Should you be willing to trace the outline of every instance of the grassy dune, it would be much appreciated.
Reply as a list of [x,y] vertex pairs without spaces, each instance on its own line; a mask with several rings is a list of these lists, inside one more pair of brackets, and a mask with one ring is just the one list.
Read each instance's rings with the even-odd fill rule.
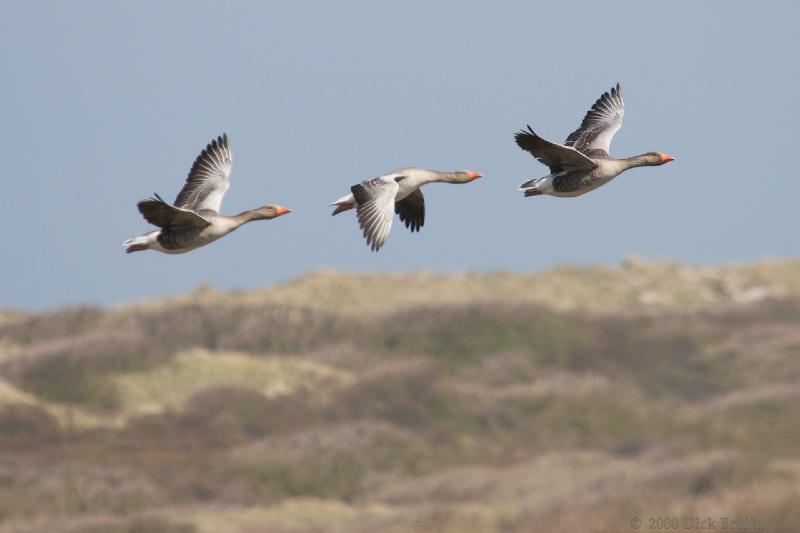
[[443,276],[426,273],[372,276],[317,271],[283,285],[242,293],[224,293],[201,287],[195,293],[108,309],[72,308],[40,313],[4,312],[0,319],[0,532],[363,532],[496,532],[627,531],[632,518],[705,516],[760,520],[768,531],[796,531],[800,517],[800,281],[800,262],[776,261],[729,267],[695,267],[630,259],[618,268],[566,267],[535,275],[496,274]]

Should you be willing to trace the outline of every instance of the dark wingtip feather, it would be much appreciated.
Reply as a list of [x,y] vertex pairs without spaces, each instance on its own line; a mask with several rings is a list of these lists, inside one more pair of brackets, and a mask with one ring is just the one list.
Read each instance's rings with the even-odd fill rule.
[[356,200],[360,204],[364,204],[368,200],[369,196],[365,188],[360,184],[356,184],[350,189]]
[[532,129],[528,124],[526,132],[524,129],[517,132],[514,137],[517,144],[521,149],[528,151],[530,149],[525,146],[526,138],[533,136],[534,138],[538,138],[538,136]]

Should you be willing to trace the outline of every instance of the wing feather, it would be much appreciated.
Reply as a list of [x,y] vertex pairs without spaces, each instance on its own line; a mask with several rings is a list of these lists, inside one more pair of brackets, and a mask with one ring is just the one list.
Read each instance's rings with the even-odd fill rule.
[[190,210],[180,208],[170,205],[163,200],[159,195],[155,194],[153,198],[140,201],[137,205],[138,210],[148,222],[163,229],[178,228],[204,228],[210,225],[210,222],[198,214]]
[[183,188],[176,197],[175,206],[195,211],[210,210],[219,212],[223,197],[230,185],[229,179],[233,160],[229,147],[227,134],[224,134],[216,139],[212,140],[198,156],[192,166]]
[[538,136],[529,125],[527,131],[519,131],[515,136],[516,142],[520,148],[529,152],[538,160],[549,167],[552,173],[563,171],[594,169],[597,165],[588,157],[572,147],[560,145],[546,140]]
[[383,245],[391,228],[395,199],[399,186],[394,175],[387,175],[365,181],[352,187],[351,190],[357,202],[357,218],[364,237],[372,250],[377,252]]
[[395,203],[395,212],[398,214],[400,219],[411,232],[418,232],[424,224],[425,218],[425,206],[424,197],[421,189],[418,189],[402,200]]
[[585,116],[580,127],[569,135],[565,142],[565,146],[571,146],[582,152],[587,153],[591,150],[601,150],[608,154],[614,134],[621,128],[624,114],[624,102],[622,97],[620,84],[618,84],[609,91],[604,92],[592,106]]

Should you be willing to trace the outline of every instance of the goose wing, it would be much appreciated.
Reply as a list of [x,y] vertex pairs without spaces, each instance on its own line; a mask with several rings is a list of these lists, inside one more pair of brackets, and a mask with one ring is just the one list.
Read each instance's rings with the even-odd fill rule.
[[180,228],[196,228],[201,229],[210,225],[210,222],[198,214],[190,210],[179,208],[166,203],[159,195],[155,194],[154,197],[138,202],[137,207],[142,216],[150,223],[163,229]]
[[233,158],[229,148],[227,135],[223,133],[222,137],[212,140],[198,156],[192,166],[184,186],[177,196],[175,202],[175,206],[196,211],[208,210],[219,211],[223,198],[230,185],[229,178],[231,171]]
[[418,189],[402,200],[395,203],[395,211],[399,216],[400,219],[411,232],[419,231],[424,224],[425,214],[425,203],[423,194],[420,188]]
[[604,92],[592,106],[585,116],[580,127],[567,137],[565,144],[585,153],[590,153],[591,150],[601,150],[608,154],[613,137],[622,125],[624,113],[624,104],[619,83],[609,91]]
[[373,251],[378,251],[384,243],[389,233],[391,227],[396,195],[399,189],[398,179],[402,179],[401,175],[390,174],[365,181],[352,187],[351,190],[357,202],[357,219],[368,244]]
[[568,171],[592,169],[597,166],[589,157],[572,147],[553,143],[540,137],[528,125],[528,131],[522,130],[515,135],[516,142],[520,148],[529,152],[538,160],[549,167],[552,173],[563,171]]

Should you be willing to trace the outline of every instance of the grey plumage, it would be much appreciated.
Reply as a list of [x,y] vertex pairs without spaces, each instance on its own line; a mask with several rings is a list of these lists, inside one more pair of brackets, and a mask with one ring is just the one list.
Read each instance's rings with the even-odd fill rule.
[[137,205],[139,211],[145,220],[152,224],[161,228],[180,227],[198,227],[202,229],[210,224],[208,220],[204,218],[194,211],[179,208],[166,203],[156,192],[153,198],[140,201]]
[[621,127],[624,114],[624,104],[619,83],[610,90],[603,93],[595,102],[584,117],[579,128],[570,134],[563,145],[548,141],[538,136],[530,126],[514,135],[518,146],[532,154],[536,159],[549,167],[551,175],[526,181],[519,187],[526,197],[547,194],[555,196],[578,196],[604,185],[625,170],[638,166],[661,165],[674,159],[657,151],[626,159],[616,159],[609,155],[610,144],[614,135]]
[[228,146],[228,137],[224,134],[210,142],[194,161],[184,186],[176,198],[175,205],[168,204],[159,195],[140,201],[137,206],[144,219],[160,229],[124,241],[127,253],[151,249],[171,254],[187,252],[221,238],[245,223],[255,220],[271,219],[292,211],[274,204],[246,211],[233,216],[226,216],[219,213],[222,200],[229,187],[229,178],[232,166],[232,156]]
[[592,171],[573,171],[558,176],[553,179],[553,188],[558,193],[572,193],[580,191],[586,191],[594,189],[608,181],[603,179],[599,176],[595,176]]
[[566,147],[546,140],[536,134],[528,124],[528,131],[521,130],[515,136],[515,140],[519,147],[529,152],[538,160],[549,167],[552,173],[568,170],[590,169],[596,167],[595,163],[584,154],[572,147]]
[[342,197],[331,203],[336,207],[332,214],[335,215],[350,209],[355,209],[359,225],[370,249],[376,252],[383,246],[391,228],[393,214],[397,213],[400,219],[411,232],[419,232],[425,222],[426,209],[424,196],[420,188],[426,184],[436,182],[458,184],[468,183],[480,177],[480,173],[464,170],[452,172],[439,172],[422,168],[406,167],[378,177],[367,180],[351,187],[351,194]]

